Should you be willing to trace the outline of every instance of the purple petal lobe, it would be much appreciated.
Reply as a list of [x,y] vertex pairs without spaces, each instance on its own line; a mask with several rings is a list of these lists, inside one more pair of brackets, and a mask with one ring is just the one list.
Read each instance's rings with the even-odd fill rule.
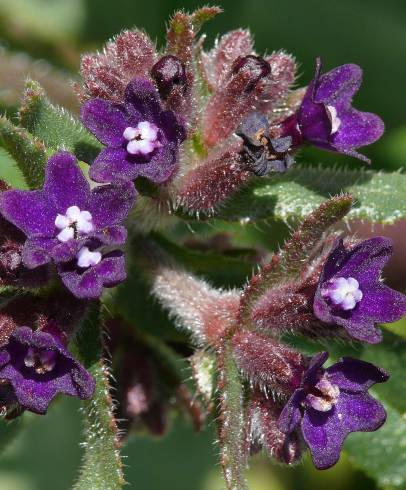
[[126,182],[115,185],[100,186],[92,189],[89,210],[92,216],[93,222],[97,229],[118,224],[122,222],[127,216],[135,201],[136,193],[134,186],[131,182]]
[[344,390],[354,392],[366,392],[373,384],[380,383],[387,381],[389,377],[388,373],[382,369],[377,367],[370,363],[361,360],[345,357],[327,369],[328,377],[329,381]]
[[49,237],[53,236],[55,223],[56,211],[54,207],[46,201],[43,191],[33,191],[11,190],[2,193],[0,197],[0,211],[5,218],[23,231],[28,236],[40,236]]
[[122,148],[115,148],[109,147],[102,150],[91,166],[89,173],[90,177],[97,182],[104,183],[126,181],[133,181],[138,175],[138,167],[134,164],[126,150]]
[[123,141],[123,132],[128,126],[124,107],[118,104],[115,104],[107,100],[96,98],[88,101],[83,104],[81,110],[81,119],[83,123],[104,145],[113,146],[120,146]]
[[301,427],[303,436],[306,443],[310,450],[313,462],[316,468],[321,469],[326,469],[331,467],[338,461],[343,442],[348,432],[342,425],[337,408],[333,407],[329,412],[320,412],[310,408],[307,409],[303,418]]
[[22,252],[22,259],[25,266],[30,269],[33,269],[42,265],[49,263],[51,259],[53,247],[56,245],[56,240],[51,238],[29,238],[25,243]]
[[[51,157],[48,162],[45,175],[44,194],[47,199],[58,212],[64,215],[69,206],[77,206],[84,211],[86,207],[90,193],[90,187],[85,177],[79,167],[74,156],[66,152],[60,152]],[[56,214],[53,219],[55,220]]]
[[[151,122],[157,122],[157,118],[161,111],[161,108],[159,94],[157,90],[152,83],[145,79],[141,78],[134,78],[128,85],[125,91],[125,103],[127,111],[131,115],[134,110],[136,114],[141,114],[144,119]],[[137,122],[137,115],[132,122]]]
[[281,431],[287,434],[292,432],[295,430],[301,419],[301,414],[300,407],[306,395],[304,391],[305,390],[297,389],[293,394],[283,409],[280,415],[278,422],[278,426]]

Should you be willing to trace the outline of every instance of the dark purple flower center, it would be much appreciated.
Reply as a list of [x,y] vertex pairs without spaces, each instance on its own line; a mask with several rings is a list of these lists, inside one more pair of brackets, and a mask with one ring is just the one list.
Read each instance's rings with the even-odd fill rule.
[[29,347],[26,354],[24,358],[24,363],[26,367],[31,368],[38,374],[45,374],[53,370],[55,366],[56,362],[57,354],[55,351],[45,349],[41,349],[36,347]]
[[305,406],[309,406],[318,411],[325,412],[329,411],[336,403],[340,393],[339,387],[331,383],[324,371],[320,371],[317,375],[317,382],[313,385],[305,385],[304,388],[306,395],[304,402]]
[[127,152],[133,155],[149,156],[156,148],[162,147],[162,143],[159,141],[160,129],[153,123],[146,121],[142,121],[135,127],[128,127],[124,130],[123,135],[124,139],[128,141],[126,145]]
[[359,282],[354,278],[351,277],[347,278],[339,277],[331,280],[324,284],[321,290],[322,297],[331,301],[336,306],[345,311],[354,309],[358,302],[363,298],[363,294],[359,287]]

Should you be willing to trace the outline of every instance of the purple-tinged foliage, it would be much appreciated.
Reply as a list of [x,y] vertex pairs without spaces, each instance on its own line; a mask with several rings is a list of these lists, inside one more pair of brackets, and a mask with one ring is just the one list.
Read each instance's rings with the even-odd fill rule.
[[305,362],[303,356],[298,352],[281,343],[277,340],[269,338],[257,333],[246,330],[242,330],[234,334],[232,340],[233,354],[237,365],[244,375],[253,383],[265,390],[276,391],[279,393],[289,393],[299,385],[305,368]]
[[151,82],[143,78],[135,78],[126,87],[124,104],[117,104],[100,98],[92,99],[84,103],[81,110],[82,122],[106,147],[98,156],[91,166],[89,176],[97,182],[133,181],[140,175],[156,183],[162,183],[169,179],[176,168],[177,160],[178,146],[185,138],[185,131],[183,126],[172,111],[163,109],[160,100],[158,92]]
[[81,61],[81,73],[83,80],[84,87],[77,86],[76,90],[82,101],[91,98],[99,97],[116,102],[122,102],[126,87],[130,81],[136,77],[148,77],[151,69],[157,58],[154,45],[150,38],[144,32],[136,30],[125,30],[108,43],[102,53],[83,55]]
[[372,385],[387,381],[389,375],[383,370],[369,363],[351,358],[343,358],[338,362],[326,369],[322,367],[328,357],[328,353],[324,352],[318,354],[313,357],[303,377],[301,386],[295,390],[281,413],[278,424],[280,430],[286,434],[293,433],[300,427],[304,440],[311,453],[314,465],[319,469],[326,469],[332,466],[338,461],[343,443],[348,434],[359,431],[368,432],[377,430],[386,421],[386,413],[382,405],[368,394],[368,390]]
[[237,128],[239,123],[246,114],[250,112],[260,98],[265,98],[266,89],[272,84],[272,75],[270,65],[263,58],[255,56],[249,55],[243,58],[237,58],[234,62],[222,85],[216,90],[209,100],[205,109],[203,121],[203,135],[206,146],[212,147],[229,137]]
[[216,42],[215,46],[211,51],[202,53],[202,63],[208,84],[212,89],[216,89],[221,86],[230,71],[232,66],[236,59],[250,55],[254,50],[254,43],[251,35],[248,30],[238,29],[225,34]]
[[362,80],[362,70],[358,65],[350,64],[340,66],[325,74],[321,75],[321,61],[317,58],[315,77],[309,86],[297,113],[283,123],[284,135],[291,135],[296,146],[306,142],[324,149],[349,155],[360,159],[367,163],[371,162],[368,158],[358,153],[355,149],[371,144],[380,138],[384,131],[384,123],[376,114],[361,112],[352,107],[352,98],[359,88]]
[[23,264],[31,270],[51,262],[60,263],[62,279],[72,292],[82,298],[96,297],[100,295],[102,285],[109,286],[125,279],[124,263],[121,255],[115,252],[104,256],[102,248],[122,245],[126,238],[126,230],[121,224],[126,217],[134,202],[136,193],[131,183],[124,183],[97,187],[91,190],[89,184],[77,164],[72,154],[61,152],[56,154],[48,161],[43,189],[34,191],[8,190],[0,196],[0,210],[4,217],[24,232],[27,238],[22,251]]
[[19,404],[24,408],[33,412],[41,414],[46,413],[49,405],[55,396],[60,393],[88,400],[93,394],[95,383],[93,377],[70,355],[60,337],[44,331],[34,331],[27,327],[20,327],[14,331],[9,340],[8,344],[0,349],[0,378],[9,382],[12,386]]
[[381,332],[375,327],[375,323],[389,323],[401,319],[406,313],[406,296],[382,284],[380,278],[382,270],[392,255],[393,247],[391,240],[384,237],[376,237],[361,242],[350,249],[346,249],[342,241],[338,241],[327,259],[320,277],[313,305],[315,315],[322,321],[331,325],[339,325],[345,328],[349,335],[358,340],[369,343],[379,343],[382,338]]
[[252,175],[252,171],[244,163],[244,159],[236,147],[219,154],[212,154],[196,168],[188,172],[182,180],[180,187],[176,192],[176,205],[181,206],[190,211],[202,212],[208,214],[212,213],[220,203],[243,185],[248,182]]

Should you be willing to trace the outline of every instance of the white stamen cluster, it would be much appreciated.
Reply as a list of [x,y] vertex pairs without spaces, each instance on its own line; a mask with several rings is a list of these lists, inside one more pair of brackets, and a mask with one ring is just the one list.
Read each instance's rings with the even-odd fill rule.
[[351,277],[347,278],[339,277],[330,282],[327,288],[322,291],[323,297],[327,297],[336,305],[345,311],[354,309],[357,303],[362,300],[363,294],[359,288],[359,284],[356,279]]
[[87,268],[91,266],[97,265],[102,259],[102,255],[100,252],[96,251],[90,251],[88,247],[82,247],[78,253],[77,256],[77,265],[82,268]]
[[135,155],[148,155],[153,152],[157,148],[162,146],[158,139],[159,129],[156,125],[147,121],[142,121],[135,127],[127,127],[123,133],[123,137],[128,141],[127,148],[128,153]]
[[60,231],[57,236],[57,239],[61,242],[66,242],[75,238],[75,231],[81,235],[85,235],[89,233],[93,230],[92,217],[91,213],[88,211],[81,211],[78,206],[70,206],[66,211],[65,215],[58,214],[55,220],[55,225]]

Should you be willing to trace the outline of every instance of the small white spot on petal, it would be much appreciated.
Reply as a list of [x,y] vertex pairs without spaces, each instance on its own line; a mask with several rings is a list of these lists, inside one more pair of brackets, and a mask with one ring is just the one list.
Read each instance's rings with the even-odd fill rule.
[[331,133],[329,134],[333,134],[337,132],[341,124],[341,120],[337,117],[337,111],[335,107],[327,105],[326,108],[328,111],[330,115],[331,119],[331,126],[332,124]]
[[78,253],[77,258],[77,263],[79,267],[83,268],[87,268],[91,266],[97,265],[101,261],[102,257],[101,253],[97,251],[93,252],[94,251],[90,251],[88,247],[82,247]]

